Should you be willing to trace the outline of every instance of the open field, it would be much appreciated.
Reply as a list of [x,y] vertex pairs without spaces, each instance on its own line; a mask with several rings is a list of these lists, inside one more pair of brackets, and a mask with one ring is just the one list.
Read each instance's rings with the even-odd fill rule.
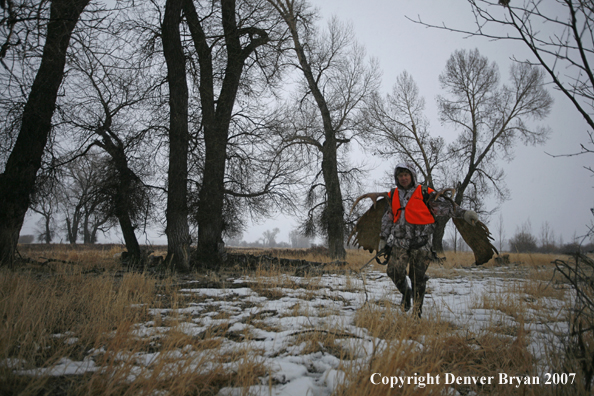
[[[576,362],[562,353],[568,326],[568,308],[572,303],[572,290],[554,270],[553,255],[510,255],[511,264],[474,266],[471,253],[447,254],[447,262],[430,266],[423,318],[418,320],[400,310],[400,296],[382,266],[375,264],[358,271],[372,256],[364,251],[348,251],[347,267],[328,265],[320,275],[295,276],[295,268],[261,268],[250,271],[232,266],[219,272],[180,274],[150,271],[138,272],[126,271],[114,256],[124,248],[113,245],[102,250],[86,247],[55,246],[49,251],[43,246],[22,247],[21,255],[40,261],[14,270],[0,270],[0,395],[330,395],[395,394],[480,395],[587,394]],[[270,254],[321,262],[330,261],[314,249],[309,251],[266,251]]]

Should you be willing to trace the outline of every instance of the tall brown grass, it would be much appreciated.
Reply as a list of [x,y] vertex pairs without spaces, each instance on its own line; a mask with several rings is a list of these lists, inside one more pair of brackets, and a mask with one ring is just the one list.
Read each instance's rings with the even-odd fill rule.
[[[20,362],[23,369],[32,369],[40,367],[50,367],[63,357],[67,357],[73,360],[82,360],[86,351],[92,348],[99,347],[109,340],[109,334],[121,327],[122,323],[135,323],[148,318],[144,305],[152,300],[155,289],[155,280],[140,274],[128,274],[118,279],[108,275],[90,276],[72,272],[52,273],[40,277],[27,272],[11,272],[3,269],[0,273],[0,315],[3,319],[0,325],[0,360],[9,359]],[[4,391],[16,384],[11,381],[18,379],[11,375],[7,367],[3,367],[0,389]],[[35,381],[31,381],[22,391],[27,394],[26,389],[35,388]]]
[[[122,272],[122,265],[112,257],[123,249],[117,246],[104,250],[60,247],[53,249],[39,247],[23,253],[45,264],[30,264],[15,270],[0,269],[0,363],[0,395],[146,395],[165,390],[174,395],[217,394],[222,387],[241,387],[246,395],[249,388],[271,372],[248,346],[233,353],[222,353],[220,347],[228,327],[212,328],[200,337],[185,335],[180,326],[190,319],[174,310],[198,302],[197,297],[180,294],[177,285],[183,282],[174,274],[166,276]],[[308,353],[329,353],[339,358],[347,379],[336,392],[343,395],[388,394],[394,391],[383,385],[372,385],[370,375],[380,372],[384,375],[442,374],[448,372],[461,376],[493,375],[498,372],[534,375],[537,364],[528,349],[528,336],[522,324],[502,332],[490,331],[475,334],[460,326],[441,319],[438,315],[417,320],[387,300],[368,303],[357,309],[353,324],[366,330],[376,343],[366,364],[362,365],[353,352],[340,343],[347,332],[332,325],[294,336],[295,346],[305,342],[304,351]],[[527,299],[481,297],[475,307],[495,309],[512,314],[520,321],[527,320],[526,309],[541,309],[547,298],[563,299],[566,291],[553,285],[563,281],[555,277],[551,256],[529,255],[510,255],[511,264],[507,267],[521,275],[523,282],[510,284],[508,292],[531,296]],[[258,281],[252,283],[254,292],[272,299],[284,297],[280,289],[302,289],[313,297],[323,285],[320,277],[311,275],[297,283],[288,279],[295,269],[279,268],[260,269],[242,274]],[[580,394],[581,389],[537,386],[513,387],[456,385],[462,395],[473,391],[479,394]],[[92,360],[99,369],[76,376],[22,375],[28,370],[56,367],[63,357],[73,361]],[[447,261],[430,266],[430,276],[457,276],[474,262],[472,253],[446,253]],[[329,270],[346,271],[348,288],[357,289],[358,270],[374,256],[362,250],[347,250],[347,267],[328,265]],[[423,387],[403,386],[396,393],[406,395],[439,394],[446,386],[442,384]],[[143,338],[134,335],[138,324],[150,322],[153,327],[168,326],[169,330],[157,337]],[[312,251],[298,257],[325,263],[331,261],[318,252]],[[265,326],[258,315],[254,315],[245,322],[272,332],[276,329]],[[147,366],[139,365],[136,359],[141,354],[152,353],[153,359]],[[211,282],[224,284],[227,275],[208,273]],[[554,357],[559,351],[549,347],[550,367],[560,367]],[[172,308],[166,316],[150,314],[151,308]],[[289,315],[312,315],[296,305]],[[329,310],[317,312],[318,316],[335,315],[339,312]],[[296,253],[278,251],[279,256],[294,258]],[[385,267],[374,263],[368,267],[378,271],[385,271]],[[227,368],[228,363],[239,361],[232,371]],[[498,270],[496,265],[489,263],[484,268]],[[196,368],[210,366],[207,372]],[[50,257],[63,261],[45,261]],[[180,353],[185,359],[175,360]],[[249,341],[250,333],[242,334]],[[194,273],[191,277],[207,276]]]

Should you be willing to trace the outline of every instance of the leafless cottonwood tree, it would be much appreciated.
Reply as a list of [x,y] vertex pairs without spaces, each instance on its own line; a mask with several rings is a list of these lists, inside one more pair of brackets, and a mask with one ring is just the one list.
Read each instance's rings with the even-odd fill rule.
[[60,185],[54,192],[59,204],[60,211],[64,216],[66,238],[70,244],[77,244],[79,235],[83,235],[83,243],[95,243],[96,235],[100,227],[109,222],[112,217],[108,208],[109,197],[104,186],[109,180],[110,176],[107,171],[107,158],[94,154],[90,154],[86,156],[79,157],[63,166],[59,178]]
[[[247,213],[256,214],[268,213],[270,206],[288,198],[285,189],[292,184],[286,180],[293,171],[285,165],[286,161],[272,148],[275,144],[262,121],[262,112],[253,109],[267,107],[258,101],[264,88],[275,81],[282,54],[277,48],[286,28],[279,17],[265,0],[243,0],[205,3],[187,1],[179,3],[172,1],[166,3],[165,12],[152,10],[152,14],[163,18],[161,25],[150,28],[136,23],[136,30],[144,30],[146,39],[143,45],[148,55],[161,52],[155,37],[162,43],[166,62],[169,104],[168,120],[169,150],[167,188],[166,232],[169,244],[168,258],[178,270],[187,270],[194,262],[198,265],[215,263],[221,259],[222,233],[229,235],[240,230]],[[198,228],[198,248],[195,256],[189,257],[190,238],[188,219]],[[150,14],[140,11],[144,17],[152,27]]]
[[425,23],[419,20],[415,21],[424,25],[472,36],[484,37],[490,40],[506,40],[523,43],[535,58],[529,59],[514,58],[518,62],[533,65],[540,65],[552,80],[556,87],[574,106],[582,116],[591,129],[588,133],[588,144],[581,146],[581,153],[592,153],[594,144],[594,72],[591,65],[594,52],[594,5],[591,1],[575,0],[562,0],[551,2],[545,2],[537,0],[515,1],[511,2],[476,0],[468,0],[475,18],[476,30],[472,31],[459,29],[454,26],[438,26]]
[[30,196],[34,189],[37,171],[39,170],[45,146],[52,127],[51,120],[54,112],[57,95],[63,78],[66,55],[72,32],[89,0],[54,0],[40,5],[31,3],[27,1],[19,2],[8,1],[2,2],[2,45],[1,56],[4,61],[14,45],[38,45],[29,41],[29,37],[33,39],[39,37],[29,29],[42,29],[45,33],[43,51],[35,78],[31,86],[22,114],[19,133],[0,177],[0,265],[9,265],[13,263],[19,233],[30,204]]
[[515,253],[532,252],[536,252],[538,248],[537,243],[537,239],[532,233],[532,227],[529,219],[520,226],[516,228],[515,233],[509,241],[510,247],[510,251]]
[[384,158],[389,159],[397,158],[397,162],[405,162],[414,164],[426,184],[433,189],[443,186],[443,167],[449,160],[444,138],[437,136],[432,136],[429,131],[429,123],[424,114],[425,100],[419,93],[418,87],[411,75],[405,71],[398,76],[391,92],[382,97],[376,93],[370,102],[366,112],[366,116],[369,127],[379,144],[373,146],[374,151]]
[[152,156],[146,154],[152,149],[151,144],[153,128],[148,115],[148,100],[158,85],[151,73],[142,66],[130,32],[121,29],[113,14],[103,21],[103,29],[88,29],[74,34],[72,47],[77,51],[69,57],[69,79],[65,82],[66,94],[59,109],[61,124],[59,128],[70,142],[69,146],[78,145],[70,156],[86,152],[94,146],[101,148],[110,158],[105,170],[112,176],[109,180],[102,180],[104,193],[109,195],[109,213],[118,219],[131,262],[141,261],[141,251],[135,232],[145,216],[149,202],[149,191],[137,173],[146,169]]
[[33,203],[31,209],[42,217],[38,220],[37,225],[41,228],[38,229],[37,240],[46,244],[50,244],[54,238],[56,233],[56,225],[54,217],[57,204],[55,204],[52,196],[42,196],[37,198],[37,202]]
[[[323,195],[322,204],[309,203],[321,208],[320,221],[322,225],[322,231],[327,237],[329,253],[332,258],[341,259],[347,255],[344,248],[345,228],[345,217],[340,177],[339,150],[354,138],[358,130],[356,117],[364,103],[364,99],[374,91],[379,83],[379,76],[376,63],[372,62],[368,64],[365,59],[365,51],[355,42],[352,27],[341,24],[335,19],[330,22],[327,34],[318,33],[312,24],[313,15],[305,2],[292,0],[269,0],[287,24],[293,41],[293,49],[297,57],[296,67],[304,75],[302,104],[307,112],[307,101],[316,105],[320,125],[306,131],[299,127],[288,140],[308,145],[320,153],[322,182],[315,180],[310,190],[309,197]],[[309,224],[314,225],[314,212],[312,207],[309,217]],[[324,189],[322,194],[314,192],[318,188]]]
[[[542,120],[547,116],[552,105],[552,99],[544,86],[544,71],[536,66],[524,63],[515,63],[511,65],[509,84],[500,85],[500,78],[497,65],[491,62],[476,49],[472,51],[461,50],[455,51],[447,61],[445,69],[439,77],[440,84],[446,95],[438,97],[439,115],[443,124],[452,126],[459,131],[457,138],[448,148],[449,154],[459,170],[454,201],[460,206],[465,198],[472,197],[475,203],[470,202],[470,207],[479,210],[476,204],[482,202],[482,197],[492,193],[500,200],[506,199],[509,193],[505,187],[503,170],[497,166],[496,160],[501,158],[510,162],[513,158],[513,149],[518,142],[535,145],[545,143],[550,130],[545,127],[532,127],[526,123],[529,119]],[[432,245],[436,251],[443,251],[441,244],[445,223],[438,221]]]
[[183,4],[183,10],[195,52],[198,75],[197,80],[201,109],[201,125],[204,137],[204,166],[199,195],[199,202],[197,214],[198,230],[197,258],[207,265],[220,261],[221,248],[223,244],[222,235],[225,227],[224,214],[226,195],[231,191],[225,187],[226,171],[231,125],[234,114],[233,110],[246,73],[268,68],[268,72],[263,72],[266,81],[276,70],[274,62],[279,58],[275,51],[270,52],[269,44],[276,40],[271,35],[277,28],[279,19],[266,1],[256,0],[224,0],[205,5],[186,0]]
[[[429,123],[424,114],[425,103],[424,98],[419,95],[418,87],[412,77],[405,71],[399,75],[390,93],[383,98],[376,94],[366,112],[370,130],[377,139],[377,144],[373,146],[379,155],[387,159],[397,158],[397,162],[405,162],[414,164],[419,171],[418,175],[427,186],[433,189],[446,187],[450,172],[447,168],[452,158],[452,152],[448,151],[444,139],[439,136],[432,136],[429,131]],[[437,252],[443,250],[441,243],[445,229],[437,226],[438,235],[433,238],[435,248],[435,241],[441,242],[436,247]],[[447,219],[437,218],[438,225],[447,222]]]
[[31,197],[31,210],[41,216],[37,223],[39,227],[37,236],[38,241],[48,244],[50,244],[55,236],[56,232],[56,216],[58,213],[58,208],[59,204],[57,191],[59,187],[57,178],[54,176],[54,172],[38,175],[36,182],[35,190]]
[[100,175],[100,179],[92,189],[92,193],[89,200],[84,201],[82,223],[81,223],[83,242],[85,244],[93,244],[97,242],[98,238],[97,236],[99,231],[106,232],[115,226],[117,218],[114,216],[113,207],[113,198],[114,194],[111,187],[114,179],[115,173],[108,157],[105,157],[95,160],[98,166],[92,165],[94,171]]
[[280,231],[279,227],[272,230],[267,230],[263,232],[262,237],[262,241],[264,246],[269,247],[275,247],[276,245],[276,238]]

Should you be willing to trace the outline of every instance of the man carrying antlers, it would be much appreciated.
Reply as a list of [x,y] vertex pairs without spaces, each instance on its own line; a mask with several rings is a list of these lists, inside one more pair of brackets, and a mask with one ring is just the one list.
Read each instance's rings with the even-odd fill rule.
[[[388,204],[381,220],[379,252],[390,250],[390,256],[387,266],[387,273],[403,296],[402,303],[405,311],[409,310],[414,302],[415,313],[420,317],[428,278],[425,274],[429,264],[437,257],[431,248],[431,239],[435,226],[434,216],[445,216],[464,219],[468,223],[472,225],[479,221],[476,212],[462,209],[449,200],[439,196],[437,192],[418,183],[414,167],[408,164],[402,163],[397,165],[394,172],[396,187],[388,195]],[[408,278],[406,271],[410,263]]]

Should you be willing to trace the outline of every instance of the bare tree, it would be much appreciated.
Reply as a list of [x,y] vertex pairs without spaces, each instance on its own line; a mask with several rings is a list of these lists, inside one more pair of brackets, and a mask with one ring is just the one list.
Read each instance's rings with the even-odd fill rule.
[[65,165],[60,180],[60,186],[57,196],[59,200],[60,209],[64,216],[68,243],[75,244],[82,233],[84,243],[94,243],[96,239],[96,232],[104,225],[113,226],[110,221],[113,217],[111,212],[105,208],[109,206],[109,195],[106,191],[105,184],[109,182],[111,174],[108,170],[108,160],[92,153],[85,156],[79,157]]
[[510,251],[518,253],[531,252],[537,252],[537,239],[533,235],[531,229],[531,225],[530,220],[528,220],[520,226],[522,227],[517,227],[516,232],[510,240]]
[[209,264],[220,262],[223,240],[225,203],[226,195],[232,189],[226,189],[225,180],[231,124],[234,115],[233,110],[245,73],[268,67],[263,64],[272,61],[270,72],[275,72],[274,59],[269,59],[265,47],[271,40],[270,34],[277,23],[267,3],[260,1],[246,1],[225,0],[197,9],[193,1],[184,1],[183,9],[188,25],[197,60],[197,84],[200,96],[201,112],[201,125],[204,135],[204,164],[200,189],[197,215],[198,229],[198,241],[197,256],[202,263]]
[[[260,100],[255,100],[242,89],[238,95],[229,129],[224,183],[225,193],[223,208],[223,234],[226,240],[243,232],[248,220],[257,221],[271,216],[280,209],[285,214],[295,214],[298,210],[298,203],[294,198],[303,188],[303,165],[296,154],[297,147],[283,145],[283,113],[266,105],[270,93],[267,86],[265,92],[258,90]],[[204,169],[203,144],[199,134],[191,140],[197,144],[190,154],[191,162],[190,176],[196,178],[191,180],[190,187],[199,190]],[[197,194],[190,193],[191,224],[199,229],[198,216],[200,203]],[[202,261],[203,257],[197,257],[198,262]]]
[[[310,206],[308,220],[309,230],[315,229],[315,208],[320,208],[319,221],[323,233],[327,238],[330,256],[337,259],[344,258],[346,254],[344,247],[345,229],[345,217],[340,177],[339,150],[356,136],[358,128],[356,115],[362,107],[367,96],[374,92],[379,83],[379,74],[375,62],[365,63],[365,50],[354,41],[352,27],[341,24],[334,19],[330,22],[327,35],[318,34],[312,26],[313,15],[305,2],[292,0],[269,0],[286,22],[293,40],[294,49],[297,59],[297,67],[304,76],[301,104],[310,115],[312,106],[307,106],[309,100],[317,109],[319,124],[307,133],[300,127],[287,140],[305,144],[318,151],[321,157],[320,171],[322,181],[314,180],[308,195]],[[321,203],[314,201],[316,196],[323,198]],[[318,188],[324,189],[322,193],[314,191]]]
[[32,207],[31,209],[42,216],[37,222],[38,227],[37,240],[46,244],[50,244],[54,238],[56,234],[56,225],[54,217],[53,207],[49,201],[45,201],[38,206]]
[[555,251],[557,247],[556,246],[556,238],[554,230],[551,226],[547,220],[541,225],[540,238],[540,248],[542,252],[546,253],[550,253]]
[[300,233],[298,229],[297,229],[290,231],[289,236],[290,243],[292,248],[309,248],[311,245],[311,238],[309,238]]
[[[104,182],[102,186],[109,198],[109,207],[104,207],[105,218],[114,217],[118,219],[131,262],[141,261],[141,252],[135,231],[146,215],[149,202],[148,189],[137,173],[147,168],[152,156],[147,154],[152,149],[150,135],[154,128],[150,122],[152,117],[147,115],[147,100],[158,86],[150,72],[142,66],[138,56],[138,51],[131,43],[134,37],[130,37],[129,32],[120,28],[115,15],[103,21],[107,34],[98,29],[75,33],[73,47],[78,50],[69,59],[69,78],[66,82],[69,94],[65,95],[60,110],[64,138],[81,146],[65,156],[79,155],[94,146],[101,148],[110,157],[105,169],[112,177]],[[95,222],[92,228],[83,227],[85,243],[93,241],[99,224]]]
[[503,216],[501,212],[499,215],[497,226],[497,238],[499,246],[499,252],[503,252],[503,250],[505,239],[505,229],[504,225]]
[[[455,202],[460,206],[464,200],[467,207],[480,211],[479,205],[487,194],[493,194],[500,200],[506,200],[509,193],[505,187],[503,170],[498,166],[496,160],[501,158],[510,162],[513,158],[513,149],[518,142],[535,145],[545,143],[550,129],[543,127],[531,127],[526,122],[530,119],[541,120],[547,116],[552,105],[552,99],[544,87],[544,72],[537,67],[523,63],[511,65],[509,85],[500,86],[498,67],[495,63],[491,63],[476,49],[472,51],[460,50],[454,52],[448,60],[445,69],[438,79],[448,96],[438,96],[439,113],[442,124],[451,125],[459,131],[458,136],[448,149],[458,168]],[[433,246],[437,251],[441,251],[439,232],[445,224],[438,223],[434,237]]]
[[[38,70],[32,85],[22,114],[19,133],[0,179],[0,265],[12,265],[20,230],[30,203],[30,196],[34,189],[37,172],[41,165],[41,160],[51,127],[51,120],[54,112],[57,95],[64,75],[65,58],[72,32],[89,0],[52,0],[48,7],[35,4],[28,7],[15,7],[12,1],[2,3],[3,20],[2,49],[1,54],[3,59],[11,47],[20,44],[30,45],[27,35],[30,33],[26,27],[22,32],[18,28],[22,22],[47,20],[45,41]],[[12,15],[15,10],[24,10],[28,13],[33,13],[33,18],[28,15]]]
[[407,162],[415,165],[424,181],[428,186],[435,189],[436,184],[444,185],[444,179],[443,165],[449,161],[445,140],[441,137],[431,136],[429,132],[429,123],[424,114],[425,104],[424,98],[420,96],[418,88],[411,75],[405,71],[398,76],[391,93],[382,98],[376,93],[366,111],[367,120],[378,139],[378,144],[373,146],[373,149],[386,159],[398,158],[396,162]]
[[[541,66],[552,80],[556,87],[573,104],[592,130],[588,132],[588,145],[594,146],[594,111],[594,72],[591,65],[594,48],[594,7],[591,1],[575,0],[561,0],[553,2],[543,2],[538,0],[516,1],[503,1],[468,0],[475,18],[476,30],[470,31],[444,25],[438,26],[425,23],[420,20],[415,21],[424,25],[472,36],[484,37],[490,40],[506,40],[523,43],[533,55],[533,59],[514,59],[521,63]],[[582,145],[580,154],[594,152],[592,148]]]
[[[222,236],[231,237],[241,231],[247,217],[269,214],[278,203],[293,205],[287,189],[294,184],[288,180],[294,172],[283,154],[276,150],[278,139],[267,124],[260,109],[267,107],[267,103],[259,102],[262,92],[275,81],[282,55],[277,48],[287,27],[265,0],[242,0],[205,3],[189,1],[165,3],[165,12],[148,10],[137,4],[139,18],[132,18],[129,23],[144,34],[143,49],[148,57],[160,54],[157,39],[163,33],[161,42],[168,67],[169,103],[171,111],[165,114],[168,121],[169,147],[167,190],[166,231],[169,241],[170,259],[182,261],[183,265],[174,267],[183,270],[194,264],[215,265],[221,258]],[[190,237],[188,223],[198,231],[198,248],[195,256],[189,257]],[[166,15],[161,26],[156,27],[151,15]]]
[[279,227],[272,230],[268,230],[264,231],[262,235],[263,245],[269,247],[274,247],[277,245],[276,238],[280,231]]
[[58,182],[52,173],[46,172],[38,176],[36,182],[35,191],[31,198],[31,210],[41,216],[37,223],[39,227],[38,240],[49,245],[55,236],[56,228],[56,223],[55,218],[57,214],[59,205],[57,193],[58,188],[57,186]]

